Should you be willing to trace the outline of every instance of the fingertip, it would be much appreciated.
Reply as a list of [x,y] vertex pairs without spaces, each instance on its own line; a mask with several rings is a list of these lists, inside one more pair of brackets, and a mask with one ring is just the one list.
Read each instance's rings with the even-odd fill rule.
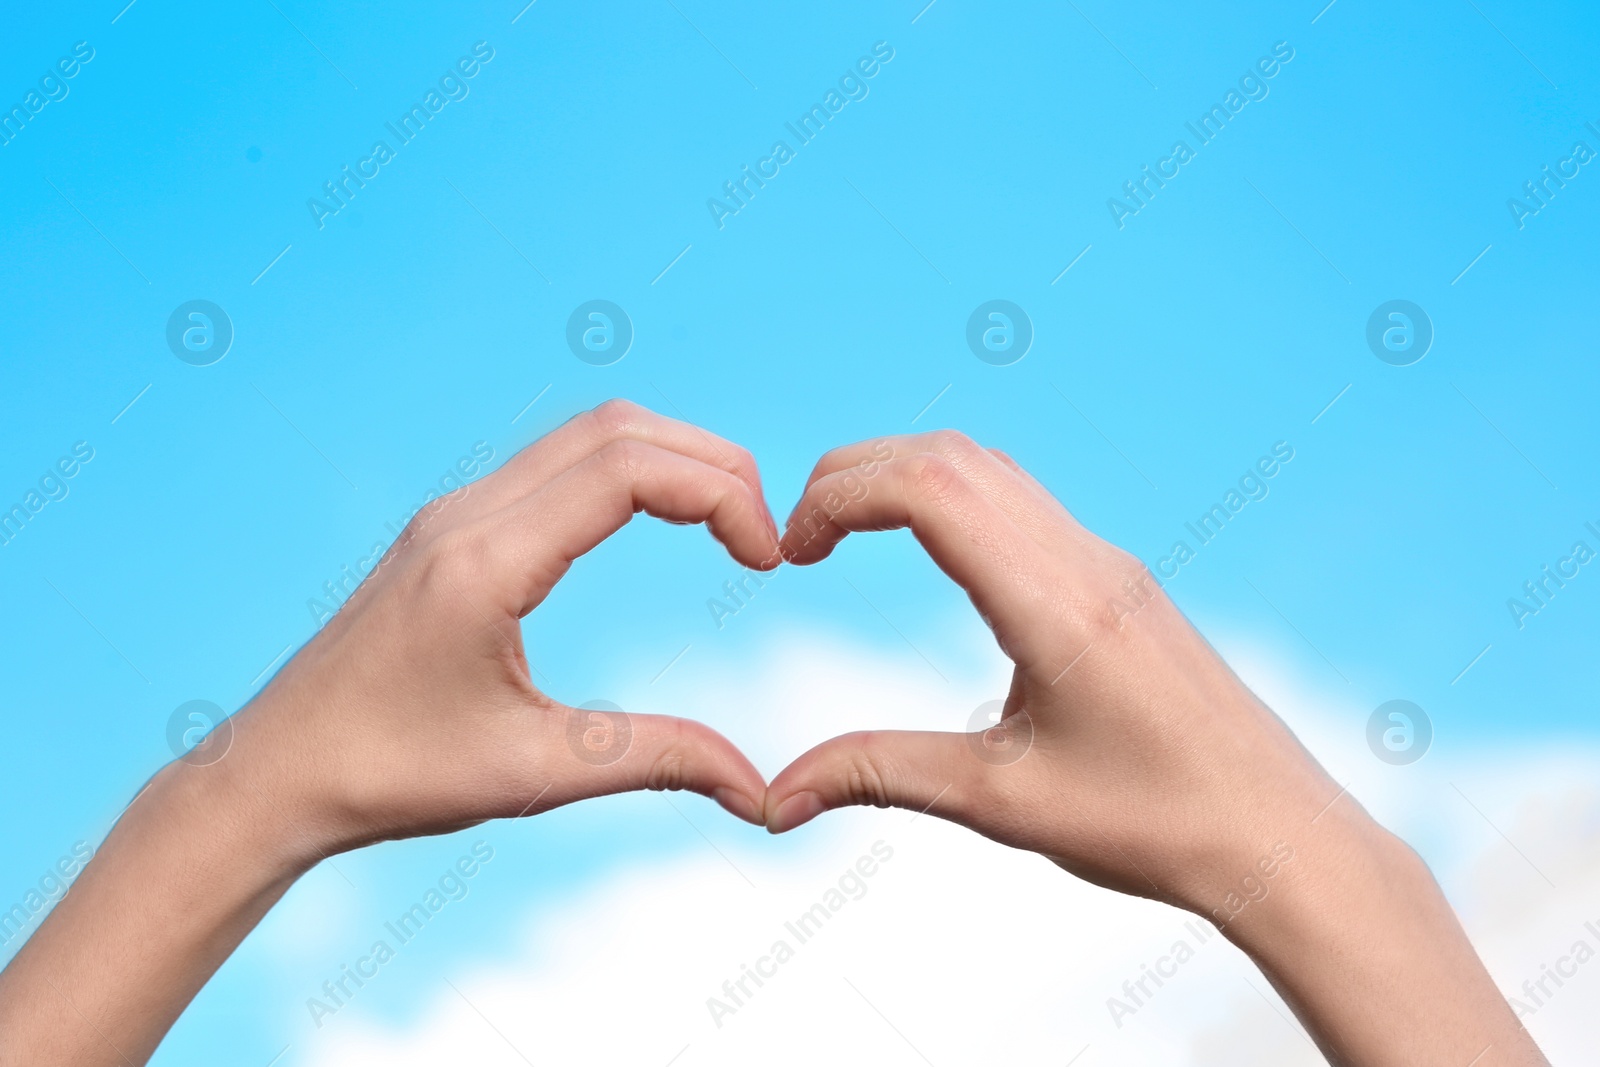
[[752,490],[752,501],[764,529],[765,539],[763,554],[755,559],[753,565],[755,569],[768,570],[776,566],[776,559],[781,549],[781,535],[775,519],[759,483]]
[[753,825],[761,826],[765,823],[763,806],[744,793],[727,786],[718,786],[712,790],[711,797],[728,812],[736,817]]
[[713,534],[739,563],[751,569],[766,571],[775,567],[782,550],[782,543],[772,519],[764,504],[752,495],[749,501],[754,513],[748,512],[742,507],[730,513],[726,521],[716,517],[711,524]]
[[779,530],[763,486],[758,475],[749,484],[752,501],[761,518],[764,525],[775,542],[779,536]]
[[769,541],[764,544],[752,541],[737,548],[731,545],[727,547],[737,561],[749,569],[764,572],[774,570],[781,561],[781,542]]
[[832,551],[835,544],[831,541],[818,541],[814,536],[798,542],[792,529],[785,533],[779,544],[779,551],[783,561],[796,566],[807,566],[823,561]]
[[820,795],[814,791],[804,790],[785,799],[766,815],[765,824],[770,834],[777,835],[790,831],[814,819],[827,809]]

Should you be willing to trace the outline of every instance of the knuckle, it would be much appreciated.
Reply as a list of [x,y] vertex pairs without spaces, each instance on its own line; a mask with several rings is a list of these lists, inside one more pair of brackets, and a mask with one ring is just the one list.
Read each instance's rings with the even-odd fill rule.
[[466,528],[459,528],[443,532],[421,549],[420,573],[426,584],[442,582],[455,586],[460,586],[473,580],[485,570],[487,547],[476,532]]
[[431,530],[437,531],[446,519],[454,517],[466,494],[467,487],[463,486],[444,495],[429,500],[419,507],[407,523],[397,543],[403,546],[411,543]]
[[636,426],[645,409],[634,403],[622,398],[611,398],[590,411],[590,420],[597,431],[604,437],[617,437],[627,433]]
[[652,759],[645,781],[645,788],[656,791],[676,791],[685,788],[688,781],[688,759],[692,742],[691,732],[687,724],[678,719],[663,725],[666,732],[665,743]]
[[1122,550],[1108,546],[1109,556],[1100,569],[1100,579],[1094,583],[1095,593],[1085,592],[1077,597],[1069,609],[1074,622],[1094,640],[1125,638],[1129,632],[1129,623],[1147,608],[1164,600],[1165,594],[1143,562]]
[[959,462],[975,459],[984,452],[970,437],[958,430],[938,430],[933,434],[931,443],[934,451],[951,459]]
[[882,759],[875,751],[875,734],[862,734],[861,743],[848,753],[843,764],[841,783],[849,804],[884,808],[889,807],[891,803],[887,777]]
[[746,448],[735,446],[732,462],[733,472],[744,475],[754,482],[758,477],[759,469],[754,455]]
[[1122,548],[1107,544],[1109,559],[1107,571],[1120,588],[1130,584],[1137,588],[1147,588],[1153,586],[1153,579],[1147,566],[1136,556]]
[[429,502],[421,511],[433,510],[436,516],[452,515],[460,509],[468,496],[472,487],[470,484],[464,484]]
[[1107,545],[1107,561],[1104,567],[1104,572],[1114,594],[1141,603],[1157,598],[1161,590],[1149,568],[1138,557],[1118,547]]
[[819,457],[808,476],[806,483],[808,485],[831,472],[849,466],[849,460],[852,454],[850,446],[841,446],[829,450]]
[[647,776],[646,788],[656,791],[677,791],[684,788],[687,777],[685,767],[685,753],[680,747],[674,746],[657,755]]
[[1075,598],[1070,609],[1075,629],[1086,635],[1092,641],[1101,641],[1115,637],[1122,632],[1125,612],[1121,605],[1121,600],[1114,591],[1102,596],[1083,595]]

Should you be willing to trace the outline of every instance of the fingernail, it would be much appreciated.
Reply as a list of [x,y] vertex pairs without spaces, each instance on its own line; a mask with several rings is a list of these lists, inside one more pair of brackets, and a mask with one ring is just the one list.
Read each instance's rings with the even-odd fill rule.
[[736,817],[756,825],[762,825],[764,820],[761,807],[744,794],[725,786],[718,786],[713,789],[712,794],[713,799]]
[[784,833],[810,821],[827,809],[819,794],[809,791],[802,791],[781,803],[767,824],[768,831],[774,834]]

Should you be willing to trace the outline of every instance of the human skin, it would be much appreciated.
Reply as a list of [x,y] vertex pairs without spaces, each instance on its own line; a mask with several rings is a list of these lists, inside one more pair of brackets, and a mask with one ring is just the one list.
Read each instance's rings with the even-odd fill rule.
[[675,522],[704,522],[739,562],[752,567],[776,566],[776,533],[749,453],[698,429],[618,401],[572,420],[473,485],[422,512],[336,617],[233,719],[233,742],[221,760],[205,766],[179,759],[161,770],[121,818],[71,889],[0,976],[0,1064],[126,1066],[144,1062],[201,986],[297,878],[326,856],[382,840],[454,831],[494,818],[531,815],[584,798],[634,789],[687,789],[711,796],[734,815],[759,824],[766,782],[745,757],[715,731],[691,721],[633,714],[631,744],[612,762],[581,758],[589,749],[569,742],[572,710],[541,693],[531,682],[518,621],[540,604],[574,560],[642,511]]
[[[136,798],[70,891],[0,976],[0,1063],[129,1066],[144,1062],[194,995],[290,885],[321,858],[381,840],[450,832],[488,819],[526,816],[592,796],[640,788],[684,788],[776,833],[794,828],[823,810],[860,802],[936,813],[1013,846],[1040,852],[1073,873],[1106,887],[1166,901],[1208,917],[1283,843],[1295,850],[1270,886],[1223,929],[1269,976],[1335,1064],[1469,1067],[1545,1063],[1489,980],[1424,865],[1329,779],[1273,715],[1245,689],[1130,557],[1088,534],[1043,489],[1007,460],[953,433],[853,445],[829,454],[813,474],[780,551],[793,563],[823,559],[846,531],[909,526],[944,570],[967,589],[1017,667],[1001,735],[1032,734],[1022,758],[1006,765],[983,761],[967,734],[849,734],[809,751],[770,786],[728,740],[696,722],[633,715],[631,744],[612,763],[589,758],[573,742],[574,712],[534,688],[519,627],[577,558],[641,511],[676,522],[702,522],[746,566],[769,568],[779,560],[771,519],[749,454],[700,430],[616,401],[575,419],[418,518],[334,619],[234,719],[232,746],[220,761],[174,761]],[[871,467],[870,489],[862,494],[860,472]]]
[[[966,734],[872,731],[835,737],[799,757],[770,783],[764,812],[772,833],[789,831],[831,808],[862,804],[926,810],[1010,846],[1039,853],[1078,877],[1113,890],[1163,901],[1216,922],[1278,989],[1331,1063],[1345,1067],[1520,1067],[1547,1063],[1498,992],[1426,866],[1410,848],[1379,826],[1316,762],[1283,724],[1232,672],[1133,557],[1091,534],[1013,460],[954,432],[875,440],[834,450],[819,461],[784,532],[783,556],[799,566],[821,562],[849,532],[909,528],[934,561],[967,592],[1015,668],[999,726],[985,744]],[[1270,889],[1254,901],[1245,887]]]

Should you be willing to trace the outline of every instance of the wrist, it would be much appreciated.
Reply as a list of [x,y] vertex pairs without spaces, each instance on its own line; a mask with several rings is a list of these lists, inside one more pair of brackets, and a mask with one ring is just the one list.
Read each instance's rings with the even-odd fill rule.
[[1260,815],[1233,832],[1228,842],[1194,867],[1201,874],[1181,898],[1181,906],[1206,919],[1232,939],[1289,930],[1312,918],[1339,915],[1367,890],[1416,867],[1427,872],[1411,849],[1380,826],[1353,798],[1341,796],[1329,804],[1315,797],[1255,806]]
[[177,1015],[266,912],[315,858],[292,826],[293,816],[273,811],[271,793],[262,789],[252,763],[231,750],[222,760],[203,766],[178,760],[161,769],[127,807],[80,876],[0,976],[0,1060],[121,1066],[146,1060]]
[[1314,944],[1377,918],[1382,912],[1380,899],[1438,893],[1430,873],[1411,848],[1369,817],[1365,811],[1347,798],[1338,803],[1347,810],[1326,812],[1314,822],[1298,820],[1277,824],[1259,834],[1252,851],[1235,851],[1229,880],[1211,889],[1201,908],[1193,908],[1251,956],[1290,949],[1310,950]]
[[1425,863],[1408,845],[1381,827],[1350,799],[1344,797],[1313,822],[1282,828],[1276,839],[1294,852],[1269,879],[1257,867],[1239,879],[1255,878],[1256,895],[1237,893],[1202,913],[1255,963],[1301,1019],[1331,1063],[1384,1067],[1423,1063],[1469,1063],[1493,1047],[1497,1063],[1527,1065],[1545,1063],[1489,977]]
[[294,879],[335,850],[338,834],[329,811],[302,782],[307,767],[275,746],[265,709],[253,704],[230,718],[232,734],[227,751],[212,763],[180,758],[165,766],[152,779],[136,804],[161,809],[163,822],[178,829],[179,835],[215,854],[206,858],[212,862],[238,862],[258,880]]

